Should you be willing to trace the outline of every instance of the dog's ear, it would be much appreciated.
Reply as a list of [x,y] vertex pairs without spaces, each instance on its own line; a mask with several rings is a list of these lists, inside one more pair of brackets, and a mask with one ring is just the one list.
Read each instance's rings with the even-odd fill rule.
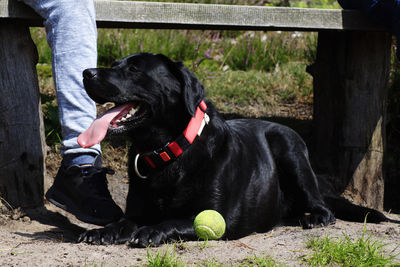
[[193,117],[195,116],[195,112],[198,106],[205,96],[205,91],[204,87],[193,73],[187,68],[186,68],[182,62],[177,62],[173,61],[164,55],[158,54],[157,56],[164,61],[164,62],[168,67],[173,76],[178,80],[181,85],[182,94],[183,100],[186,106],[188,113]]
[[197,107],[204,98],[205,96],[205,88],[197,78],[190,70],[185,67],[183,63],[179,62],[176,62],[177,67],[180,71],[182,79],[181,80],[182,94],[184,102],[189,113],[194,118]]

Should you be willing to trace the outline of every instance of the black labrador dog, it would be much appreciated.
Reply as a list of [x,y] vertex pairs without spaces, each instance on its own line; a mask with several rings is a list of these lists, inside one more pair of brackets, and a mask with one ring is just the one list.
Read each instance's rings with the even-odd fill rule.
[[117,106],[102,116],[80,141],[82,146],[89,146],[100,141],[106,135],[125,135],[131,140],[132,146],[129,152],[129,172],[130,182],[125,215],[121,220],[110,224],[101,229],[88,230],[80,236],[80,241],[97,244],[126,243],[136,246],[158,245],[169,240],[197,240],[192,226],[194,218],[201,210],[212,209],[222,214],[226,221],[226,231],[223,238],[234,239],[256,232],[266,232],[287,218],[295,219],[304,228],[327,225],[335,222],[335,218],[320,193],[316,177],[310,165],[306,146],[298,134],[286,127],[275,123],[252,119],[224,120],[209,100],[205,98],[205,89],[196,77],[181,62],[174,62],[165,56],[147,53],[140,53],[118,60],[109,68],[88,69],[84,71],[84,85],[89,96],[98,103],[114,102]]

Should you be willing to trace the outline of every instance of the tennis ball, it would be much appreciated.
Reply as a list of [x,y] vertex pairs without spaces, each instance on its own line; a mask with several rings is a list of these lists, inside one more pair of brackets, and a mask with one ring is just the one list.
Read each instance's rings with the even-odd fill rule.
[[218,239],[222,237],[225,231],[226,224],[224,219],[221,214],[214,210],[204,210],[198,214],[195,218],[194,223],[194,229],[196,234],[200,239],[207,240],[214,240]]

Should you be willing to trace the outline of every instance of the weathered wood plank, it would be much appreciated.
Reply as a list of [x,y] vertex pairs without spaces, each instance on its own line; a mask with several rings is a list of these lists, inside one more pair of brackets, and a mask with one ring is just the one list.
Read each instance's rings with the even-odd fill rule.
[[317,57],[316,62],[312,68],[314,79],[314,108],[313,137],[311,151],[314,168],[320,176],[331,180],[327,183],[334,185],[334,193],[344,194],[350,197],[355,203],[378,209],[383,209],[383,157],[385,141],[385,120],[387,91],[390,68],[390,52],[391,38],[389,34],[382,32],[338,32],[332,31],[319,33]]
[[[229,5],[202,4],[168,3],[125,1],[111,1],[95,0],[98,27],[152,28],[210,29],[276,30],[303,30],[308,31],[331,30],[382,30],[370,22],[362,15],[358,11],[299,8],[273,7]],[[23,19],[36,26],[41,24],[41,19],[30,9],[15,0],[0,0],[0,19]]]
[[41,110],[38,80],[36,72],[37,54],[36,48],[30,36],[29,28],[24,25],[13,23],[0,23],[0,35],[8,38],[0,38],[0,61],[2,65],[0,69],[0,167],[0,196],[14,207],[37,207],[43,203],[43,185],[44,163],[43,149],[44,139],[43,123],[41,115]]

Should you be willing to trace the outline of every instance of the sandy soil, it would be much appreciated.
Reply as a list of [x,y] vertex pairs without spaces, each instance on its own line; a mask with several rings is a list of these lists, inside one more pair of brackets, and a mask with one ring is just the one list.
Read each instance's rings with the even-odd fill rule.
[[[147,249],[131,248],[125,245],[114,245],[100,246],[76,243],[77,237],[85,228],[93,228],[94,226],[82,223],[63,211],[47,203],[44,208],[24,213],[17,211],[7,214],[0,214],[0,266],[143,266],[146,262]],[[244,259],[255,255],[262,256],[270,256],[274,259],[288,266],[301,266],[301,257],[311,252],[305,247],[305,242],[309,237],[327,235],[333,237],[343,237],[344,232],[355,238],[361,236],[363,229],[363,223],[352,223],[338,220],[336,224],[327,227],[309,230],[304,230],[296,226],[283,226],[266,233],[254,234],[238,240],[230,241],[209,241],[205,246],[203,241],[175,243],[175,253],[180,259],[188,264],[201,264],[206,261],[213,260],[229,265],[238,263]],[[389,251],[400,244],[400,225],[391,223],[366,225],[367,233],[380,240],[384,238],[384,243],[390,244],[386,247]],[[119,205],[124,206],[124,200],[127,190],[127,185],[124,181],[121,174],[117,172],[116,175],[110,177],[109,186],[112,193]],[[173,250],[174,246],[172,244],[150,249],[154,256],[157,252],[164,253],[168,250]],[[398,219],[398,215],[390,214],[391,218]]]

